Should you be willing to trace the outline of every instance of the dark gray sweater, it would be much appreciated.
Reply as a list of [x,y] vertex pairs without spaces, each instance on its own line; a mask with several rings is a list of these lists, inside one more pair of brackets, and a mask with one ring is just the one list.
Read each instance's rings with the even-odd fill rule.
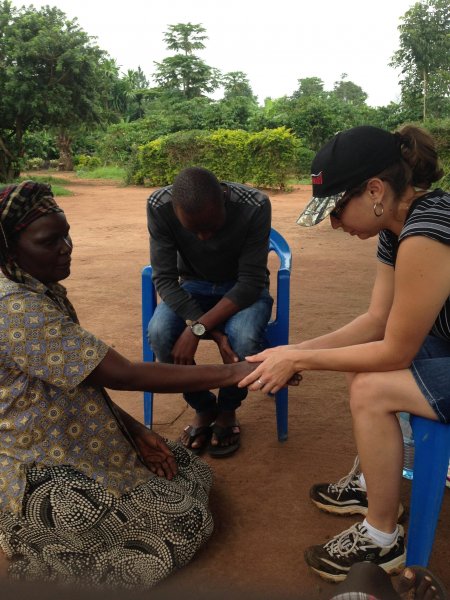
[[211,239],[204,241],[198,239],[196,235],[182,227],[175,215],[172,204],[172,186],[164,187],[152,193],[147,202],[147,215],[150,238],[151,261],[155,286],[160,297],[182,318],[196,320],[204,313],[199,306],[180,286],[180,280],[191,279],[219,283],[235,282],[226,296],[242,309],[257,301],[264,287],[269,287],[269,274],[267,268],[267,260],[271,220],[271,207],[269,198],[258,190],[237,183],[221,182],[229,190],[225,198],[226,224]]

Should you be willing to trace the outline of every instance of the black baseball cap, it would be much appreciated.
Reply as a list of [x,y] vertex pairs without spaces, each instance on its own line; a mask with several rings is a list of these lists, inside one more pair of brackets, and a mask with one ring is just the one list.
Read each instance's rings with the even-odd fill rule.
[[400,136],[373,126],[359,126],[336,134],[316,155],[312,163],[311,170],[313,196],[296,222],[303,226],[312,226],[318,224],[329,215],[346,192],[358,186],[366,180],[375,176],[391,165],[400,160]]

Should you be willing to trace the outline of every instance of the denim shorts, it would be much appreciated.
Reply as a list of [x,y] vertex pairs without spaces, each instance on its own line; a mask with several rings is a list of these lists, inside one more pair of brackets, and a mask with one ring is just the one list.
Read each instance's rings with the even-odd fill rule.
[[419,388],[435,412],[440,422],[445,423],[450,423],[450,341],[432,336],[427,336],[424,343],[412,363],[410,369]]

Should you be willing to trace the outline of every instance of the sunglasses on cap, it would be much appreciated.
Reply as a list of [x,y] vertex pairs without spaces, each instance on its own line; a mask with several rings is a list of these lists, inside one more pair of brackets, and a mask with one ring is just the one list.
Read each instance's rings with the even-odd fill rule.
[[349,202],[355,194],[351,193],[349,194],[344,196],[330,213],[331,214],[329,215],[335,219],[340,220],[345,209]]

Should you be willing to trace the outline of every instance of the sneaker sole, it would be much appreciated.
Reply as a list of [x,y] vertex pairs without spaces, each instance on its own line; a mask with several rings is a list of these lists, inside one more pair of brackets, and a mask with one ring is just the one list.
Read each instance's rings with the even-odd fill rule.
[[[387,563],[378,565],[390,576],[401,574],[405,566],[406,557],[406,553],[404,553],[399,557]],[[348,573],[338,574],[333,574],[322,571],[316,568],[309,565],[312,571],[313,571],[323,579],[330,582],[334,583],[338,583],[344,581],[347,577]]]
[[[358,505],[339,506],[335,506],[330,504],[323,504],[311,498],[311,500],[320,510],[324,512],[341,516],[351,515],[358,514],[366,516],[369,508]],[[403,517],[404,513],[404,508],[402,504],[400,504],[398,514],[398,518],[399,520]]]
[[367,507],[357,506],[359,505],[340,506],[336,506],[329,504],[323,504],[316,500],[312,499],[312,502],[321,510],[328,513],[342,515],[351,515],[356,514],[367,515]]

